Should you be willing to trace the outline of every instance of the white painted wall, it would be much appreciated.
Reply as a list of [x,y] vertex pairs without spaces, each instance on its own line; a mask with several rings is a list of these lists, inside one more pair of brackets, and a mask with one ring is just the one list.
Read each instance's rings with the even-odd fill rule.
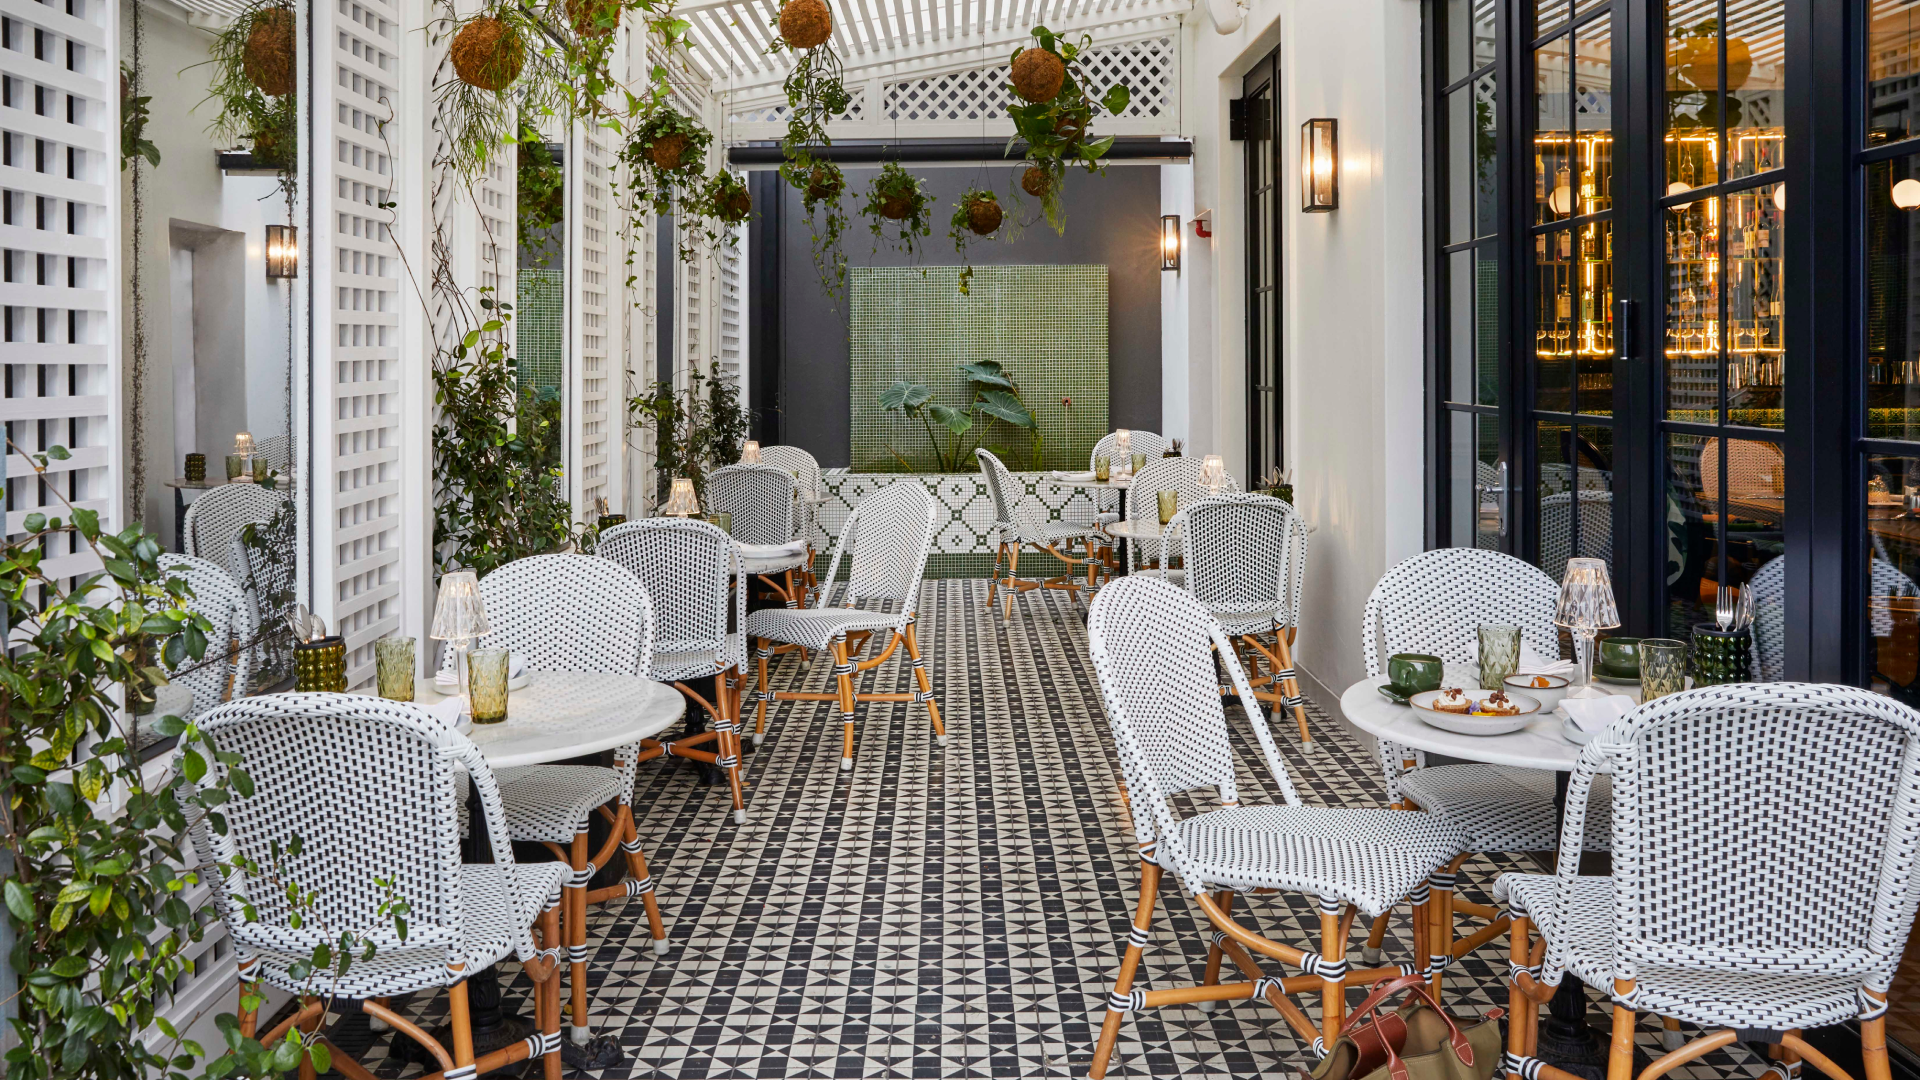
[[[1184,327],[1184,343],[1168,341],[1164,428],[1190,438],[1188,454],[1222,453],[1237,476],[1246,473],[1243,144],[1227,141],[1227,102],[1240,95],[1242,74],[1278,44],[1281,51],[1283,312],[1287,459],[1295,474],[1296,505],[1314,527],[1297,662],[1335,692],[1363,675],[1359,631],[1364,600],[1385,568],[1422,548],[1423,480],[1422,114],[1420,94],[1420,7],[1417,0],[1249,0],[1244,22],[1233,35],[1216,34],[1203,5],[1188,17],[1183,128],[1195,137],[1191,207],[1212,210],[1213,240],[1197,240],[1189,224],[1180,284],[1169,285],[1168,308],[1186,307],[1165,322]],[[1297,129],[1310,116],[1339,119],[1340,209],[1328,215],[1299,212]],[[1184,389],[1172,376],[1184,366]]]

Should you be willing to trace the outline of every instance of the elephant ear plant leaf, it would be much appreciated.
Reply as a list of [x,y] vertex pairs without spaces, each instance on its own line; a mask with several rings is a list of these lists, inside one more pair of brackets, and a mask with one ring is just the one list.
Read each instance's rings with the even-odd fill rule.
[[[964,409],[933,401],[933,391],[923,383],[899,378],[881,392],[878,402],[883,411],[901,413],[911,420],[918,420],[927,435],[939,472],[959,472],[963,462],[972,462],[973,448],[982,445],[998,424],[1029,435],[1032,441],[1034,468],[1041,467],[1043,440],[1036,417],[1019,396],[1018,387],[996,361],[982,361],[957,365],[968,381],[972,397]],[[914,464],[889,444],[889,450],[907,471],[916,471]],[[945,428],[945,438],[941,438],[940,428]]]

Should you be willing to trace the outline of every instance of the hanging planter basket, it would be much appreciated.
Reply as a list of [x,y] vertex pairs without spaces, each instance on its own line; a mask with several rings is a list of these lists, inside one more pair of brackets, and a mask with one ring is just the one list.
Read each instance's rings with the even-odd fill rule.
[[242,50],[242,63],[247,79],[265,95],[282,96],[292,92],[296,83],[295,32],[294,14],[290,8],[270,7],[259,10],[253,17],[246,42]]
[[806,201],[819,202],[837,199],[845,187],[845,176],[837,167],[827,164],[816,164],[810,172],[805,192]]
[[825,0],[789,0],[780,11],[778,22],[780,36],[792,48],[799,50],[812,49],[826,42],[832,32],[832,17]]
[[567,20],[577,35],[583,38],[596,38],[605,36],[619,27],[623,9],[619,0],[565,0],[565,11]]
[[450,50],[455,73],[462,82],[479,89],[497,93],[505,90],[519,77],[526,59],[526,43],[514,28],[498,17],[483,14],[466,23],[454,37]]
[[687,135],[679,133],[669,133],[657,137],[648,149],[649,158],[657,168],[668,171],[684,171],[699,163],[686,161],[690,140]]
[[294,142],[291,132],[283,132],[275,128],[268,128],[255,131],[251,139],[251,155],[255,166],[283,170],[293,167]]
[[1053,189],[1053,176],[1042,166],[1030,166],[1022,174],[1021,187],[1027,194],[1036,198],[1045,198]]
[[705,193],[711,215],[727,225],[737,225],[746,222],[751,212],[752,202],[751,194],[743,181],[736,175],[724,171],[714,175],[708,182]]
[[1037,103],[1049,102],[1059,95],[1065,81],[1066,69],[1061,57],[1047,48],[1029,47],[1020,51],[1013,59],[1010,76],[1012,84],[1017,94],[1028,102]]
[[976,236],[990,236],[999,230],[1004,218],[1004,213],[996,198],[986,193],[977,193],[964,201],[963,206],[967,216],[968,226]]

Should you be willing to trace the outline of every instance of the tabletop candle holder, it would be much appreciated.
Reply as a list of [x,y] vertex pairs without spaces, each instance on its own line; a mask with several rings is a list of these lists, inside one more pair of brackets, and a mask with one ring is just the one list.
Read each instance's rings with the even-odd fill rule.
[[[455,651],[453,667],[460,693],[463,697],[468,695],[468,653],[472,642],[492,632],[483,601],[479,593],[475,571],[451,571],[442,576],[430,633],[431,639],[448,641]],[[470,698],[467,709],[471,712]]]
[[185,455],[185,479],[191,482],[205,482],[207,458],[204,453],[194,452]]
[[1752,681],[1752,638],[1750,628],[1722,629],[1713,623],[1697,623],[1692,627],[1693,653],[1690,669],[1695,687]]
[[337,634],[308,641],[297,641],[292,645],[295,673],[295,690],[301,692],[327,692],[344,693],[347,688],[344,638]]
[[607,513],[601,515],[598,520],[598,529],[602,534],[620,524],[626,523],[627,518],[625,514]]
[[691,479],[682,477],[672,479],[669,498],[662,510],[663,515],[687,518],[697,516],[700,512],[700,505]]

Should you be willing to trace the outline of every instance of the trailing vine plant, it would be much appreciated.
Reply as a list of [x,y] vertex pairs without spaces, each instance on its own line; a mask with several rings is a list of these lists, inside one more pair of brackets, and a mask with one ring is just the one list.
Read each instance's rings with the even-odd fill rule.
[[1078,166],[1093,174],[1104,170],[1103,160],[1114,142],[1113,136],[1092,139],[1089,128],[1100,111],[1119,116],[1130,103],[1130,90],[1123,82],[1112,85],[1098,98],[1092,98],[1077,60],[1091,45],[1091,36],[1083,35],[1077,44],[1039,25],[1030,32],[1037,43],[1016,50],[1011,60],[1009,88],[1021,103],[1010,104],[1008,111],[1016,130],[1008,149],[1023,140],[1027,144],[1026,159],[1032,163],[1020,179],[1023,190],[1040,200],[1048,222],[1059,232],[1064,232],[1064,213],[1060,195],[1067,167]]
[[674,215],[680,228],[676,234],[680,259],[690,263],[697,256],[699,221],[709,210],[703,199],[704,183],[701,175],[714,137],[703,125],[668,105],[641,115],[620,155],[630,178],[625,196],[630,216],[639,214],[644,207],[657,216]]
[[[866,203],[860,211],[869,218],[877,250],[882,240],[911,257],[920,249],[915,236],[924,237],[931,234],[930,212],[933,200],[924,192],[921,181],[905,170],[895,161],[888,161],[870,185]],[[889,240],[885,232],[885,222],[895,222],[894,236]]]
[[[806,212],[810,231],[810,254],[824,291],[831,298],[844,292],[847,273],[847,263],[840,240],[850,224],[842,199],[846,186],[846,178],[839,166],[829,161],[817,160],[804,172],[804,182],[800,185],[802,208]],[[789,171],[796,164],[789,160],[780,171],[792,181]]]
[[537,268],[546,267],[564,238],[559,230],[564,221],[565,207],[564,173],[538,131],[522,122],[517,135],[517,207],[516,244],[526,265]]
[[211,134],[228,143],[248,144],[256,165],[275,170],[290,201],[297,178],[297,68],[294,9],[289,0],[250,0],[232,22],[212,33],[207,64],[213,68],[207,100],[217,102],[219,111],[210,124]]
[[847,264],[839,242],[848,222],[841,204],[846,179],[837,166],[814,156],[814,148],[832,145],[827,126],[832,119],[847,114],[853,99],[845,85],[843,62],[831,45],[832,13],[825,0],[788,0],[777,15],[777,30],[768,47],[769,56],[789,51],[796,55],[795,65],[782,85],[788,101],[788,128],[781,141],[783,160],[780,173],[787,183],[801,193],[811,232],[813,260],[824,289],[831,298],[844,290]]
[[972,243],[994,236],[1002,226],[1005,213],[992,189],[970,186],[959,198],[951,218],[948,235],[965,264],[958,278],[959,290],[962,295],[970,295],[970,285],[973,275],[973,267],[968,253]]

